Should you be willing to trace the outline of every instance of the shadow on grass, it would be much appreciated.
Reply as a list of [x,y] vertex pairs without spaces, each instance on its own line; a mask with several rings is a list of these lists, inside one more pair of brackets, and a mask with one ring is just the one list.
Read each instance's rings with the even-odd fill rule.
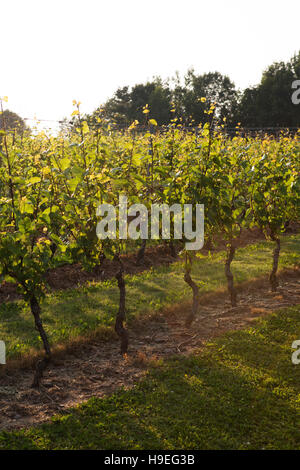
[[121,390],[109,397],[102,399],[94,398],[64,416],[55,418],[53,422],[32,430],[0,434],[0,448],[13,449],[33,448],[52,449],[246,449],[299,449],[299,412],[300,370],[291,364],[291,340],[296,338],[300,330],[300,307],[295,307],[281,312],[258,323],[249,330],[229,334],[208,345],[201,354],[188,357],[178,357],[168,360],[159,368],[152,370],[144,381],[129,391]]

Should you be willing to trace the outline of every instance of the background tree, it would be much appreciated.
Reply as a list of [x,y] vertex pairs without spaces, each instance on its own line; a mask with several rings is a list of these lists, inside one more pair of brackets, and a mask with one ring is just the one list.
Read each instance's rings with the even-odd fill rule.
[[5,109],[1,115],[0,113],[0,128],[2,131],[5,127],[7,131],[11,130],[15,130],[20,133],[27,129],[24,119],[23,119],[17,114],[11,111],[6,109],[6,111]]
[[283,62],[275,63],[268,67],[262,76],[261,82],[258,86],[246,89],[243,94],[239,104],[239,108],[236,116],[236,120],[241,122],[244,127],[300,127],[300,108],[291,102],[293,81],[300,78],[300,52],[286,63]]
[[[205,112],[209,109],[212,104],[215,103],[216,109],[215,114],[215,118],[221,122],[224,118],[230,120],[237,103],[238,95],[233,82],[227,77],[218,72],[212,72],[197,76],[192,68],[187,73],[185,77],[185,86],[175,90],[174,94],[177,99],[180,98],[179,108],[185,113],[181,116],[186,123],[192,120],[197,124],[208,122],[209,118]],[[205,98],[207,101],[201,101],[201,98]]]
[[[156,120],[159,125],[168,124],[171,117],[170,113],[172,97],[168,84],[163,82],[161,78],[157,77],[152,82],[148,82],[144,84],[138,84],[129,89],[128,86],[118,89],[113,96],[101,107],[105,118],[113,122],[122,127],[128,127],[134,120],[138,120],[142,125],[146,119],[143,113],[143,108],[147,103],[151,111],[151,117]],[[97,116],[99,112],[99,107],[92,116],[92,118]]]
[[268,67],[262,76],[261,82],[257,86],[248,88],[241,92],[236,89],[234,84],[229,77],[216,71],[198,75],[191,68],[182,79],[177,71],[174,79],[163,81],[159,76],[145,83],[136,84],[131,88],[127,86],[118,89],[113,96],[93,113],[85,118],[89,125],[95,124],[99,125],[98,117],[105,118],[106,122],[113,123],[120,127],[129,127],[133,121],[138,120],[141,125],[145,124],[145,115],[142,108],[148,103],[152,118],[160,125],[169,124],[171,119],[175,117],[186,125],[195,125],[209,123],[212,117],[207,113],[215,102],[214,121],[220,124],[226,120],[228,127],[235,127],[239,121],[244,127],[300,127],[300,107],[292,103],[292,83],[300,77],[300,52],[286,62],[275,63]]

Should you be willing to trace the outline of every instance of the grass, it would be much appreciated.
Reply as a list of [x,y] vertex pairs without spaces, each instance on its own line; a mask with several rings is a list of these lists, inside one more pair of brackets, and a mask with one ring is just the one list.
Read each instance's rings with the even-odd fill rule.
[[[84,287],[55,292],[47,295],[42,304],[42,316],[44,325],[52,344],[63,344],[82,335],[84,336],[99,329],[102,334],[110,335],[118,306],[118,298],[119,294],[115,279],[100,283],[92,283]],[[192,297],[190,289],[183,280],[183,269],[180,261],[171,265],[149,270],[137,275],[126,276],[127,292],[128,322],[132,321],[137,316],[157,311],[166,306]],[[6,342],[8,359],[19,358],[33,350],[38,350],[42,348],[41,342],[34,328],[33,319],[27,305],[21,300],[0,305],[0,339]],[[266,275],[270,270],[272,259],[273,244],[268,242],[261,242],[238,250],[233,265],[233,269],[237,283]],[[224,252],[220,252],[211,257],[201,257],[193,266],[193,278],[199,283],[202,292],[208,292],[226,286],[224,274]],[[283,238],[280,268],[296,265],[300,263],[300,234]]]
[[93,398],[62,416],[53,418],[52,422],[32,429],[0,433],[0,449],[149,449],[300,449],[299,417],[300,413],[300,365],[293,365],[291,361],[291,343],[300,337],[300,306],[279,311],[257,322],[249,329],[229,333],[206,345],[203,351],[190,357],[175,357],[152,369],[146,378],[131,390],[120,390],[113,395],[102,399]]

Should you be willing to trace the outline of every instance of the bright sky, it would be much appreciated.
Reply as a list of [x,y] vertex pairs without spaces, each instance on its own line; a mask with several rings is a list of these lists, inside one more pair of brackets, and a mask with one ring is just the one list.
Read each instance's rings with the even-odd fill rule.
[[230,76],[239,89],[259,82],[263,70],[274,61],[287,60],[300,49],[300,0],[208,0],[105,0],[9,0],[1,3],[1,59],[0,96],[9,96],[8,108],[25,117],[34,117],[58,120],[72,112],[72,99],[81,100],[83,111],[90,112],[111,96],[118,87],[146,81],[156,75],[166,78],[173,75],[177,69],[182,75],[192,66],[198,74],[217,70]]

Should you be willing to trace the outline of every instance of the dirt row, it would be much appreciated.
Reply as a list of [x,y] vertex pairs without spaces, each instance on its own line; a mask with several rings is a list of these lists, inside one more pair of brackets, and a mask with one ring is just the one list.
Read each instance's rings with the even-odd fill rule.
[[26,427],[47,421],[55,414],[68,412],[69,408],[94,396],[101,397],[111,393],[121,386],[129,388],[146,374],[150,365],[155,365],[157,361],[178,354],[190,354],[202,348],[206,341],[229,330],[245,328],[255,320],[280,308],[300,304],[300,268],[283,270],[280,275],[280,286],[277,293],[270,293],[267,278],[250,281],[239,286],[239,306],[232,309],[227,300],[227,291],[220,291],[204,295],[201,299],[201,308],[196,320],[190,329],[185,327],[185,318],[191,307],[189,302],[181,303],[143,319],[140,325],[138,320],[133,325],[129,325],[130,342],[129,355],[124,359],[119,355],[119,340],[114,337],[108,342],[98,337],[76,345],[63,355],[57,356],[46,373],[40,390],[30,389],[33,375],[33,368],[15,369],[6,369],[0,377],[0,429],[12,429]]

